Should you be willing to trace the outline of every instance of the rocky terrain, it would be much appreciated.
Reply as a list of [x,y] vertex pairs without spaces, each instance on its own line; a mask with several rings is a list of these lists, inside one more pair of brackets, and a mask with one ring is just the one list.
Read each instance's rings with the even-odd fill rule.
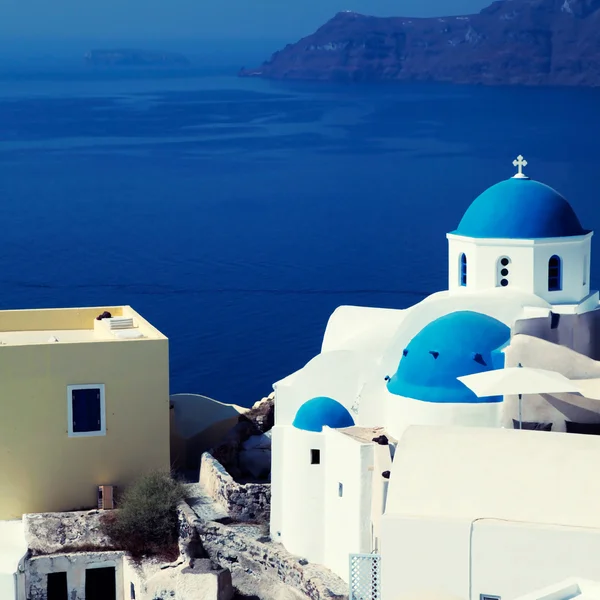
[[242,69],[239,75],[283,79],[357,82],[368,81],[434,81],[470,84],[505,85],[549,85],[600,86],[600,0],[499,0],[475,15],[441,18],[382,18],[366,16],[352,12],[339,13],[315,33],[275,53],[272,58],[256,69]]
[[230,475],[239,481],[268,481],[270,477],[271,453],[271,442],[270,431],[274,424],[274,392],[272,394],[255,403],[251,409],[239,417],[238,422],[228,433],[219,445],[211,450],[211,454],[221,463]]

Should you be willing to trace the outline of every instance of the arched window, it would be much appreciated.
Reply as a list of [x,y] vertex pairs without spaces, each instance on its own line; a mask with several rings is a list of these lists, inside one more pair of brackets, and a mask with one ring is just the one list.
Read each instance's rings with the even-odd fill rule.
[[460,254],[460,286],[467,286],[467,258],[465,253]]
[[548,266],[548,291],[560,291],[562,288],[562,274],[561,272],[562,262],[559,256],[555,255],[549,259]]
[[504,256],[497,259],[496,272],[497,270],[496,279],[496,283],[497,287],[505,287],[509,285],[509,278],[510,272],[509,268],[511,263],[510,257]]

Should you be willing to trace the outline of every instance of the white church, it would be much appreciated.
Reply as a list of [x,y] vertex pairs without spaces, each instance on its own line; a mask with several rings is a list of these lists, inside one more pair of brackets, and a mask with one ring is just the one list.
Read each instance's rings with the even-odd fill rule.
[[[599,293],[590,288],[591,231],[584,228],[567,200],[553,189],[524,175],[525,160],[519,155],[514,176],[487,189],[468,208],[454,231],[448,233],[448,288],[405,310],[343,306],[331,314],[319,354],[301,369],[275,384],[275,426],[273,430],[271,535],[291,552],[330,569],[348,582],[355,598],[397,600],[430,596],[468,600],[511,600],[579,577],[600,582],[600,447],[600,320]],[[557,591],[552,600],[563,600]]]

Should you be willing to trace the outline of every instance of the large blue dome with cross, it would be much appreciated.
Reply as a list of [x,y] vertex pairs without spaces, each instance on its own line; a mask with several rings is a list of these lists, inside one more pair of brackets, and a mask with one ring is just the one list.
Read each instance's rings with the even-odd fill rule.
[[590,232],[582,227],[578,218],[568,201],[555,190],[544,184],[530,179],[523,174],[523,168],[527,163],[521,155],[513,164],[518,168],[518,173],[512,178],[492,186],[475,199],[464,214],[457,229],[451,233],[472,238],[513,239],[531,239],[569,237],[584,235]]

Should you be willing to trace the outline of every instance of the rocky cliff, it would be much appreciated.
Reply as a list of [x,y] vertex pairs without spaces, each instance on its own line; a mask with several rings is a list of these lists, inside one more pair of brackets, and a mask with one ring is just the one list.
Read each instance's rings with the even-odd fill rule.
[[340,13],[313,34],[277,52],[258,69],[242,69],[239,75],[281,79],[344,81],[437,81],[472,84],[570,85],[591,86],[600,85],[600,0],[501,0],[493,3],[476,15],[440,18],[382,18],[366,16],[352,12]]

